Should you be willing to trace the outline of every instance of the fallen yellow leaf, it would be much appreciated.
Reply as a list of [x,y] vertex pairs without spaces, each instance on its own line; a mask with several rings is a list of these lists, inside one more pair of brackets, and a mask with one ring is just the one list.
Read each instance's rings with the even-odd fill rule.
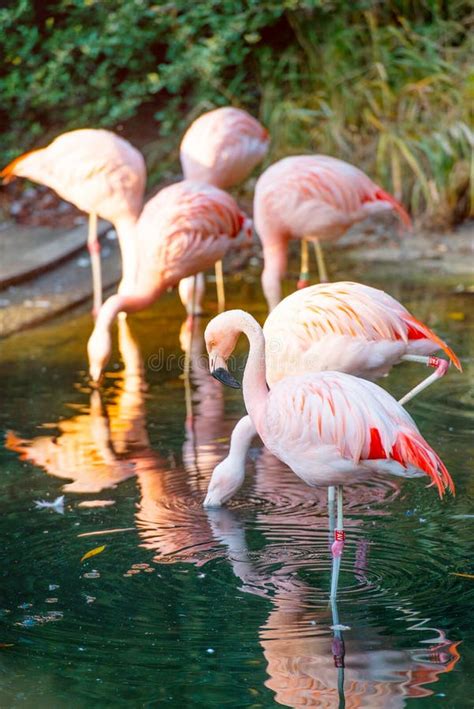
[[103,552],[106,547],[106,545],[102,545],[102,546],[97,547],[87,552],[81,557],[80,562],[82,562],[87,559]]
[[460,573],[452,572],[451,575],[472,579],[474,580],[474,574]]

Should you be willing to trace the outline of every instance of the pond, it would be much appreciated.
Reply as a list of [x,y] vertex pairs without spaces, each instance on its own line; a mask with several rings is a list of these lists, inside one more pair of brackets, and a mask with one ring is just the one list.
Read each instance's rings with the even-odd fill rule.
[[[432,280],[395,279],[373,266],[369,284],[384,287],[451,343],[466,367],[462,376],[453,371],[408,405],[424,435],[442,457],[456,482],[457,496],[442,501],[424,481],[383,478],[345,489],[345,520],[348,538],[342,559],[337,608],[328,605],[331,572],[325,490],[309,489],[256,442],[252,448],[244,487],[224,510],[207,511],[201,506],[212,469],[226,454],[230,432],[244,410],[241,392],[225,389],[208,375],[202,340],[203,324],[197,324],[189,359],[181,352],[190,338],[175,294],[166,295],[155,307],[120,324],[126,368],[115,353],[101,392],[91,390],[86,377],[85,343],[92,324],[85,307],[40,328],[12,336],[1,344],[0,367],[2,393],[1,422],[6,444],[0,451],[0,480],[2,553],[0,617],[0,704],[15,707],[177,707],[255,709],[263,707],[472,707],[474,612],[474,579],[457,574],[473,574],[474,488],[472,469],[474,407],[472,349],[474,329],[469,317],[470,297]],[[265,311],[255,278],[233,276],[228,306],[242,306],[263,320]],[[418,365],[402,364],[382,383],[398,398],[426,374]],[[35,500],[51,501],[64,494],[64,513],[36,507]],[[338,612],[345,648],[345,658],[335,637],[333,612]],[[215,312],[214,294],[209,286],[209,313]]]

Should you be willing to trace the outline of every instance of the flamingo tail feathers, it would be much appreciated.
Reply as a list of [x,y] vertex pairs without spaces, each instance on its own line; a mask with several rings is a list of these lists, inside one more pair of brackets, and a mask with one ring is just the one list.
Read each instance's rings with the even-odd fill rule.
[[8,183],[18,174],[17,171],[18,168],[25,160],[27,158],[33,154],[39,152],[39,150],[32,150],[23,154],[16,158],[7,165],[0,173],[0,177],[6,185]]
[[441,498],[448,489],[454,496],[455,490],[453,481],[446,467],[438,455],[428,444],[419,433],[409,430],[399,432],[390,457],[396,460],[406,467],[409,465],[413,466],[426,473],[437,488]]
[[376,193],[376,199],[378,200],[387,202],[392,205],[393,208],[397,213],[400,219],[404,225],[408,230],[412,230],[412,221],[408,213],[401,203],[397,200],[389,193],[379,188]]
[[408,339],[418,339],[425,338],[435,343],[441,349],[442,349],[449,358],[453,365],[462,373],[462,366],[460,360],[451,348],[442,340],[428,327],[423,323],[411,315],[407,315],[403,318],[408,327]]
[[26,441],[17,436],[12,430],[8,430],[5,435],[4,445],[6,449],[21,454],[20,459],[24,460],[26,457]]

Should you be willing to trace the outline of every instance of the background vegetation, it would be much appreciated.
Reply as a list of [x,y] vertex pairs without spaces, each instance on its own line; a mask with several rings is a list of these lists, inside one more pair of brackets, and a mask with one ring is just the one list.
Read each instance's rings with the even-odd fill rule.
[[88,125],[114,127],[137,116],[136,123],[151,119],[156,136],[146,155],[155,182],[167,160],[174,160],[181,133],[191,119],[208,108],[229,103],[248,108],[269,127],[273,140],[271,161],[285,154],[314,151],[332,154],[358,164],[411,207],[412,212],[455,221],[467,215],[474,204],[472,108],[472,40],[468,34],[473,16],[471,3],[460,0],[233,0],[157,0],[15,0],[0,10],[4,54],[0,70],[0,119],[4,125],[0,140],[4,162],[32,146],[43,145],[61,130]]

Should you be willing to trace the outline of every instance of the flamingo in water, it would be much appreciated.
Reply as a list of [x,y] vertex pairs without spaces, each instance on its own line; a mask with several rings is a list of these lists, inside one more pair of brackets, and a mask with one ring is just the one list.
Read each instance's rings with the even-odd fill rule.
[[308,264],[307,241],[314,243],[318,265],[320,280],[326,282],[328,278],[319,241],[337,239],[343,235],[351,226],[373,214],[394,209],[408,228],[411,223],[407,212],[393,197],[378,186],[359,169],[339,159],[322,155],[305,155],[285,158],[270,166],[259,178],[256,185],[254,199],[254,223],[263,246],[264,268],[262,275],[262,286],[270,311],[281,301],[281,280],[286,272],[288,240],[293,239],[303,240],[302,264],[299,287],[308,286]]
[[108,298],[100,309],[88,345],[90,379],[98,383],[109,359],[111,350],[111,326],[119,312],[135,312],[151,305],[170,287],[177,285],[180,279],[193,275],[214,265],[217,260],[221,259],[241,230],[246,217],[239,209],[234,199],[227,193],[211,185],[185,180],[163,189],[147,202],[136,225],[135,244],[137,259],[136,278],[118,293]]
[[146,179],[146,169],[143,157],[129,142],[110,131],[98,129],[80,129],[61,134],[46,147],[26,153],[15,159],[0,172],[0,177],[7,182],[16,177],[23,177],[51,188],[61,197],[89,215],[88,246],[92,268],[94,313],[97,314],[102,302],[102,287],[100,257],[100,245],[97,232],[97,216],[113,223],[118,235],[122,257],[123,280],[122,285],[133,282],[135,277],[136,259],[134,240],[134,228],[142,208]]
[[[269,135],[267,130],[254,118],[244,110],[228,106],[210,111],[198,117],[186,131],[180,146],[180,159],[185,179],[189,179],[207,183],[223,189],[231,188],[244,181],[267,153],[269,145]],[[179,291],[181,299],[189,314],[202,312],[201,303],[204,292],[204,278],[202,274],[180,281]],[[222,262],[218,261],[216,265],[216,278],[219,312],[225,309],[225,299]]]
[[[266,377],[270,388],[285,377],[330,370],[342,372],[373,381],[388,374],[393,366],[403,361],[419,362],[436,370],[402,398],[400,404],[406,403],[445,374],[449,366],[448,360],[432,356],[436,350],[443,349],[455,367],[461,371],[460,361],[451,348],[395,299],[383,291],[358,283],[340,282],[329,284],[318,284],[293,293],[278,304],[268,317],[263,328],[266,345]],[[229,454],[214,470],[209,486],[207,499],[214,505],[220,505],[234,495],[244,482],[246,454],[257,431],[251,417],[247,415],[238,422],[232,434]]]
[[[243,393],[246,409],[265,446],[310,486],[337,486],[337,520],[332,551],[334,557],[341,557],[344,542],[342,485],[368,479],[376,472],[389,473],[405,477],[421,472],[428,475],[442,497],[447,488],[454,494],[454,484],[445,465],[421,435],[412,418],[392,396],[374,383],[341,372],[329,371],[289,376],[268,389],[265,356],[266,343],[263,330],[251,315],[241,310],[232,310],[218,315],[206,326],[205,337],[211,374],[223,383],[235,387],[241,386],[228,370],[227,362],[242,332],[248,339],[250,348],[243,379]],[[208,490],[204,505],[213,506],[212,490]]]

